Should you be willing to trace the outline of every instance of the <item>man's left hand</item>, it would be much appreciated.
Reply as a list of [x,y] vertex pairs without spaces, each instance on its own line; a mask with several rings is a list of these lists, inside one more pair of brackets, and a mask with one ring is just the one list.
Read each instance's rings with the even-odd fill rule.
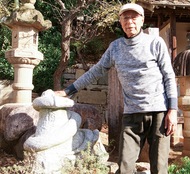
[[165,129],[167,130],[166,133],[167,136],[172,135],[177,129],[177,110],[171,109],[170,110],[169,109],[165,119]]

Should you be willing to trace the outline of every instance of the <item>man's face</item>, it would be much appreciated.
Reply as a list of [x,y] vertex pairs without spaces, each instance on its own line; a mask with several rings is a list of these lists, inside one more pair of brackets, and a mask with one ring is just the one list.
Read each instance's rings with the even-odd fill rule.
[[144,21],[144,17],[137,13],[137,12],[130,10],[125,12],[120,15],[120,22],[123,30],[129,38],[132,37],[136,36],[140,31],[142,26],[143,26]]

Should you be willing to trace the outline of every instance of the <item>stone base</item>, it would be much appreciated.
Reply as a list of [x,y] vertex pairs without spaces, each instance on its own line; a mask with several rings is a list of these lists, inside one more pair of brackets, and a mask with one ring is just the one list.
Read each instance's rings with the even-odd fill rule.
[[183,146],[184,141],[184,137],[182,136],[177,136],[173,135],[171,138],[171,147],[179,146]]
[[190,150],[183,150],[182,155],[182,156],[186,156],[190,157]]
[[184,140],[184,145],[182,155],[185,156],[189,156],[190,158],[190,137],[185,137]]
[[183,146],[184,139],[183,134],[183,126],[184,122],[183,117],[178,117],[178,122],[177,129],[173,135],[171,137],[171,145],[172,147],[177,146]]

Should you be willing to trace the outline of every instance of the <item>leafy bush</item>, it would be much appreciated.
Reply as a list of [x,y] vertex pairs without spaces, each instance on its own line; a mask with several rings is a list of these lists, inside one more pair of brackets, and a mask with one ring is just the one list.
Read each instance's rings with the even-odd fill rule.
[[[81,155],[76,161],[74,165],[73,162],[67,160],[65,163],[64,167],[61,169],[61,173],[64,174],[107,174],[109,173],[109,169],[104,163],[103,165],[100,159],[101,158],[99,155],[99,157],[93,154],[91,150],[90,143],[89,143],[87,148],[86,150],[81,152]],[[17,162],[17,163],[12,166],[4,167],[0,167],[0,173],[3,174],[31,174],[35,173],[33,167],[36,161],[35,160],[35,154],[29,153],[30,152],[25,152],[25,159],[22,161]],[[44,172],[42,170],[42,173],[41,172],[38,174],[42,174]]]
[[40,64],[35,67],[33,77],[34,90],[32,91],[39,93],[39,94],[48,89],[53,89],[53,75],[58,65],[61,55],[61,45],[60,47],[61,39],[61,34],[57,31],[55,31],[55,28],[52,28],[48,30],[41,33],[39,41],[39,51],[41,51],[44,55],[44,60],[40,62]]
[[7,60],[5,57],[5,52],[11,48],[11,32],[7,27],[0,25],[0,37],[1,35],[0,40],[0,80],[13,80],[14,75],[14,71],[12,66]]
[[107,174],[109,173],[109,169],[106,165],[101,162],[101,156],[97,156],[93,154],[89,143],[87,148],[86,150],[81,152],[81,155],[76,161],[74,165],[72,162],[66,161],[66,166],[62,169],[62,173],[65,174]]
[[168,169],[168,174],[190,174],[190,158],[186,156],[186,157],[181,158],[180,162],[177,162],[175,165],[175,163],[170,165]]
[[25,152],[25,159],[23,161],[19,161],[15,164],[13,166],[1,167],[0,168],[0,173],[3,174],[31,174],[32,172],[32,166],[34,163],[34,158],[33,154],[29,153],[30,152]]

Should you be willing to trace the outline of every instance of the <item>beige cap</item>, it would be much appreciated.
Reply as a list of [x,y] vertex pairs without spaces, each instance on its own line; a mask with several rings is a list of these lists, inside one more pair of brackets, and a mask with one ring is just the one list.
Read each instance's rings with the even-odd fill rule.
[[135,11],[141,15],[144,16],[144,10],[140,5],[133,3],[129,3],[124,5],[120,8],[119,15],[119,16],[124,12],[128,11],[129,10]]

